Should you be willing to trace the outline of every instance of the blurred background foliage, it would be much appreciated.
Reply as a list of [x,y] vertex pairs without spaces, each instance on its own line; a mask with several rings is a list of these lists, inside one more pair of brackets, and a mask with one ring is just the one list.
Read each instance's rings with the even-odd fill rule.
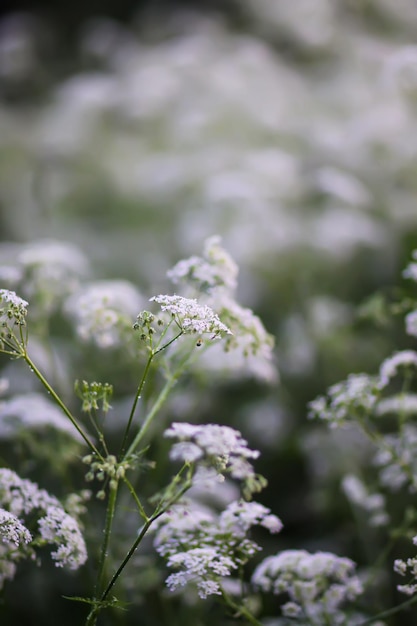
[[[412,0],[235,0],[196,2],[110,0],[58,3],[4,3],[0,27],[0,256],[5,264],[14,246],[48,238],[74,243],[90,258],[95,277],[129,279],[150,296],[166,288],[165,271],[181,257],[200,253],[204,238],[218,233],[241,268],[239,292],[241,302],[255,310],[275,337],[280,376],[279,386],[244,380],[188,381],[167,411],[167,418],[223,422],[239,428],[253,445],[263,450],[258,469],[268,477],[269,486],[259,499],[283,519],[285,531],[265,547],[265,552],[290,547],[333,550],[366,565],[382,548],[379,536],[363,536],[340,489],[341,478],[350,471],[368,472],[369,449],[355,431],[331,432],[306,420],[306,403],[352,371],[375,372],[381,360],[393,351],[410,345],[400,319],[387,319],[384,301],[406,290],[400,274],[417,242],[417,4]],[[131,568],[126,597],[138,607],[119,617],[120,624],[207,624],[212,618],[223,624],[215,606],[208,601],[195,606],[160,592],[160,575],[150,554],[138,555],[138,568]],[[83,608],[56,599],[69,582],[51,570],[22,573],[5,591],[12,609],[1,608],[7,623],[79,624]],[[137,375],[89,350],[79,356],[69,374],[112,380],[122,403]],[[80,596],[90,574],[88,570],[72,583]],[[56,320],[54,328],[62,344],[67,333],[63,320]],[[375,607],[389,605],[385,581]],[[388,624],[407,624],[403,616]],[[375,291],[381,295],[363,304]]]

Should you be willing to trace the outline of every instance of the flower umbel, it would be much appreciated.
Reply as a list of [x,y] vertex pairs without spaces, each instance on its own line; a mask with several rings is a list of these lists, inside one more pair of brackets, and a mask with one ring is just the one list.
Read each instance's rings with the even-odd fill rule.
[[208,305],[199,305],[195,299],[191,299],[176,295],[160,295],[150,298],[154,301],[161,305],[161,310],[170,313],[181,331],[186,334],[191,334],[202,335],[208,333],[212,335],[210,339],[215,339],[220,338],[225,335],[232,335],[231,331],[226,325],[222,323],[217,314]]
[[170,456],[171,460],[179,460],[187,462],[196,462],[206,467],[212,467],[221,475],[228,475],[237,480],[244,482],[244,493],[248,498],[253,493],[262,489],[266,484],[265,479],[255,474],[253,467],[249,460],[259,458],[259,451],[248,448],[246,440],[242,437],[240,432],[230,427],[216,424],[195,425],[187,423],[180,423],[176,422],[164,432],[164,436],[170,438],[179,440],[171,448]]
[[220,595],[223,579],[229,577],[233,571],[243,566],[260,549],[259,545],[247,536],[248,531],[255,525],[260,525],[272,532],[279,532],[282,527],[281,521],[262,505],[254,502],[235,501],[231,503],[219,516],[209,509],[203,508],[189,501],[183,501],[164,514],[156,523],[157,531],[154,544],[159,554],[167,558],[167,566],[181,570],[168,576],[166,583],[171,591],[190,583],[195,584],[201,599],[213,594]]
[[303,618],[308,624],[319,626],[326,624],[345,624],[346,614],[339,610],[343,604],[354,599],[362,593],[362,586],[358,578],[354,575],[355,563],[347,558],[339,557],[331,553],[323,552],[311,554],[303,550],[287,550],[276,555],[268,557],[257,566],[252,577],[253,584],[261,590],[279,595],[286,593],[290,599],[282,607],[282,611],[285,616]]

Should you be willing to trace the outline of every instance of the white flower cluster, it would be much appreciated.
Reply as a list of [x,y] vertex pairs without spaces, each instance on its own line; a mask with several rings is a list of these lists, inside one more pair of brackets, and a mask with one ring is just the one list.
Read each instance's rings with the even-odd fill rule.
[[[402,576],[410,576],[412,579],[412,581],[406,584],[397,586],[397,589],[401,592],[411,596],[417,593],[417,557],[411,557],[406,560],[400,559],[396,559],[394,562],[394,571]],[[413,539],[413,544],[417,547],[417,535]]]
[[399,393],[380,400],[376,406],[375,413],[378,416],[383,416],[389,414],[395,414],[403,416],[417,414],[417,394],[413,393]]
[[380,493],[374,493],[370,494],[362,481],[356,475],[348,475],[343,478],[342,485],[342,489],[350,502],[361,509],[366,512],[369,525],[376,527],[388,525],[390,520],[385,508],[386,501],[384,496]]
[[331,386],[328,390],[328,397],[321,396],[309,403],[309,418],[317,418],[328,421],[331,426],[336,426],[358,415],[369,414],[375,407],[379,398],[381,386],[379,377],[372,377],[366,374],[351,374],[346,380]]
[[221,238],[217,236],[213,236],[205,241],[203,253],[203,257],[195,256],[180,261],[172,268],[167,273],[168,278],[175,284],[182,282],[190,286],[195,288],[199,291],[208,292],[218,288],[225,288],[232,291],[236,288],[237,284],[238,267],[230,255],[224,249],[220,244]]
[[304,550],[287,550],[276,555],[268,557],[258,565],[253,574],[252,581],[255,586],[265,592],[271,592],[277,595],[288,594],[289,600],[282,607],[283,616],[304,620],[312,626],[323,626],[323,624],[346,624],[346,614],[340,610],[347,601],[352,601],[363,592],[359,578],[354,575],[355,566],[354,562],[347,558],[339,557],[329,552],[319,552],[312,554]]
[[29,304],[28,302],[20,297],[13,291],[5,289],[0,289],[0,338],[7,338],[10,333],[14,331],[16,326],[22,326],[26,324],[27,308]]
[[74,323],[78,337],[85,343],[92,342],[100,348],[111,348],[119,346],[125,333],[131,330],[131,321],[133,317],[143,304],[142,298],[135,286],[125,280],[104,280],[94,282],[84,286],[71,295],[67,300],[64,307],[66,314]]
[[405,424],[401,433],[391,433],[383,436],[383,440],[374,458],[374,463],[379,469],[379,480],[382,485],[388,488],[392,491],[397,491],[407,485],[413,493],[417,490],[417,427],[411,424]]
[[227,474],[235,479],[243,481],[250,492],[252,487],[254,491],[258,490],[257,485],[257,478],[250,460],[259,458],[259,451],[248,448],[247,441],[243,439],[240,432],[230,427],[216,424],[209,424],[195,425],[187,423],[173,423],[164,433],[165,437],[179,440],[171,447],[170,456],[171,460],[180,460],[186,462],[197,462],[202,466],[214,468],[221,475]]
[[221,595],[222,579],[231,575],[233,571],[246,563],[260,548],[257,543],[247,537],[247,532],[255,525],[263,526],[271,532],[279,532],[282,527],[281,521],[262,505],[255,502],[236,501],[231,503],[219,516],[209,509],[202,508],[190,502],[184,502],[175,506],[156,522],[157,531],[154,544],[158,553],[167,558],[168,567],[181,570],[170,575],[166,582],[169,589],[175,590],[189,583],[195,584],[201,599],[213,594]]
[[191,299],[176,295],[158,295],[149,299],[156,302],[161,305],[161,310],[170,314],[175,320],[179,328],[186,334],[195,334],[199,336],[207,333],[211,334],[211,339],[221,338],[222,336],[232,334],[229,328],[221,322],[217,314],[208,305],[199,305],[195,299]]
[[[18,549],[6,553],[3,546],[3,555],[9,559],[9,565],[4,569],[0,569],[0,582],[3,571],[3,580],[12,577],[4,574],[5,570],[14,574],[15,568],[14,563],[24,556],[33,556],[34,552],[31,540],[36,540],[36,545],[49,544],[58,548],[50,554],[56,563],[56,567],[67,567],[75,570],[85,563],[87,557],[86,546],[77,521],[67,513],[57,499],[28,479],[22,479],[10,469],[1,468],[0,475],[0,510],[5,512],[0,517],[0,533],[5,537],[9,544],[13,543]],[[37,520],[36,531],[29,532],[25,526],[25,517],[32,527]],[[28,544],[27,548],[22,552],[22,538],[24,544]]]
[[387,386],[392,378],[394,378],[398,373],[399,368],[403,368],[409,371],[412,367],[415,371],[417,367],[417,352],[413,350],[403,350],[396,353],[382,362],[379,373],[381,386]]
[[412,280],[417,283],[417,250],[413,250],[412,255],[413,261],[405,268],[403,272],[403,276]]
[[72,438],[78,441],[82,441],[80,436],[69,421],[57,407],[44,396],[39,393],[34,392],[28,394],[16,396],[7,400],[0,401],[0,439],[10,439],[14,437],[24,430],[26,432],[28,428],[35,430],[49,428],[58,430],[67,434]]
[[0,276],[15,289],[19,289],[31,302],[34,307],[33,314],[42,316],[52,313],[62,301],[66,297],[78,286],[80,279],[88,273],[88,263],[86,258],[80,250],[72,244],[48,239],[32,242],[16,247],[15,251],[8,254],[6,258],[13,257],[13,265],[0,265]]
[[5,581],[13,579],[16,571],[16,566],[18,561],[31,556],[32,552],[27,546],[32,540],[32,536],[28,529],[24,526],[17,516],[6,510],[0,507],[0,590],[3,586]]
[[50,554],[55,561],[57,567],[67,567],[73,570],[78,569],[87,559],[87,553],[85,543],[83,538],[77,521],[71,516],[60,506],[48,506],[46,510],[46,515],[40,518],[38,522],[39,531],[42,538],[46,543],[57,546],[57,549]]
[[417,337],[417,310],[414,310],[407,314],[405,318],[405,322],[406,330],[407,334],[408,334],[414,337]]
[[218,352],[213,359],[213,353],[203,361],[204,367],[210,368],[222,366],[229,371],[240,374],[243,370],[258,378],[272,382],[277,378],[276,369],[273,362],[274,339],[265,329],[261,321],[250,309],[242,307],[236,302],[234,293],[237,286],[238,267],[232,258],[220,244],[220,237],[214,236],[205,241],[203,257],[193,256],[180,262],[168,271],[168,276],[175,284],[181,282],[190,288],[202,293],[207,303],[220,317],[231,331],[227,333],[226,341],[222,353],[218,347]]

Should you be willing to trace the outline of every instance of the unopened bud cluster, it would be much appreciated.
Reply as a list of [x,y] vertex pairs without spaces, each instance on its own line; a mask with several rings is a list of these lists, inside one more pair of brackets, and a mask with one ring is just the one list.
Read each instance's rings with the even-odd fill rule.
[[81,381],[75,380],[75,391],[82,400],[82,411],[89,412],[92,410],[99,410],[99,400],[101,403],[103,412],[108,412],[111,407],[109,402],[113,393],[113,386],[108,383],[101,383],[95,382],[89,383],[85,380]]
[[[103,460],[97,458],[95,454],[90,454],[82,458],[83,463],[91,466],[85,477],[86,481],[90,482],[95,479],[101,482],[108,478],[110,487],[112,489],[116,488],[118,480],[124,477],[126,470],[130,465],[126,462],[119,463],[115,455],[109,455]],[[104,490],[100,490],[97,494],[97,498],[102,499],[106,496]]]

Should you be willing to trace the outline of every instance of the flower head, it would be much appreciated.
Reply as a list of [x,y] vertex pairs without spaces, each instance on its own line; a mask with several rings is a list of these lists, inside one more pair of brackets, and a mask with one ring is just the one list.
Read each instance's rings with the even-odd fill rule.
[[197,462],[203,466],[215,468],[220,475],[228,474],[234,479],[243,481],[248,485],[252,485],[253,491],[257,491],[256,477],[250,460],[258,458],[259,451],[248,448],[247,442],[242,436],[240,432],[230,427],[216,424],[195,425],[187,423],[177,423],[172,424],[164,433],[165,437],[179,440],[171,448],[170,456],[171,460],[180,460],[188,462]]
[[232,502],[219,516],[209,509],[190,501],[184,501],[174,506],[157,520],[155,526],[157,530],[154,544],[159,554],[167,558],[167,566],[180,571],[169,576],[166,582],[171,591],[190,583],[196,584],[200,597],[204,598],[212,594],[219,594],[224,579],[230,576],[232,572],[242,566],[260,549],[259,545],[247,536],[248,532],[253,526],[260,525],[273,532],[278,532],[282,527],[280,520],[265,507],[257,503],[240,501]]
[[325,623],[341,623],[340,619],[346,616],[339,609],[345,602],[353,600],[362,593],[362,586],[359,580],[354,574],[355,564],[350,559],[337,556],[327,552],[319,552],[312,554],[304,550],[287,550],[276,555],[268,557],[257,566],[252,577],[253,584],[259,589],[279,595],[286,593],[291,601],[282,606],[284,615],[302,617],[312,625],[321,626]]
[[212,335],[212,339],[220,338],[224,335],[231,335],[232,333],[228,327],[222,323],[217,314],[208,305],[199,305],[195,299],[191,299],[176,295],[160,295],[150,298],[154,301],[161,305],[161,310],[169,313],[175,320],[181,330],[187,334],[191,334],[202,335],[208,333]]
[[167,274],[171,281],[175,284],[182,282],[203,292],[211,292],[216,289],[223,288],[232,291],[237,287],[237,281],[238,267],[230,255],[220,246],[221,238],[217,236],[213,236],[206,240],[202,257],[195,256],[179,261]]

